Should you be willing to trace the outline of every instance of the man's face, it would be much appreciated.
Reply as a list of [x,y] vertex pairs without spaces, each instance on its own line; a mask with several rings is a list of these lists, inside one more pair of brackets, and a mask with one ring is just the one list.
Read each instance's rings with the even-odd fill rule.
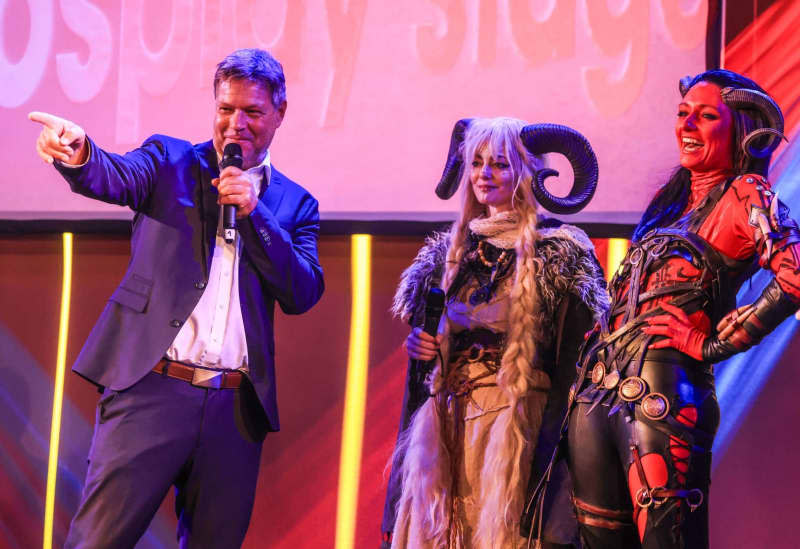
[[237,143],[242,147],[243,159],[243,170],[261,164],[277,129],[281,124],[286,108],[285,102],[276,109],[271,102],[271,91],[267,86],[244,79],[229,79],[220,81],[216,91],[213,142],[217,154],[221,157],[225,146],[230,143]]

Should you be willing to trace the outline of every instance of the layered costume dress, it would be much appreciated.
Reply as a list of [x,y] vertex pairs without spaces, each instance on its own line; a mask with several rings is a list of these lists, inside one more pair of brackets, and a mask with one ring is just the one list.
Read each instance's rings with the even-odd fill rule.
[[[537,298],[533,311],[535,331],[524,335],[530,341],[528,392],[518,401],[529,421],[522,428],[512,412],[509,393],[497,384],[507,347],[520,342],[509,341],[509,321],[516,266],[515,247],[519,224],[513,212],[471,221],[460,268],[448,288],[445,311],[440,329],[446,336],[441,351],[446,360],[430,364],[411,361],[398,443],[393,461],[383,525],[384,532],[392,532],[392,547],[524,547],[526,542],[520,531],[520,520],[530,487],[538,483],[548,460],[535,458],[554,449],[566,405],[567,392],[574,375],[578,348],[583,334],[605,310],[607,299],[601,270],[594,257],[592,244],[580,229],[551,220],[539,224],[535,251]],[[428,240],[411,267],[405,271],[395,299],[395,314],[417,326],[424,318],[424,303],[428,288],[440,285],[449,244],[448,234],[439,234]],[[566,496],[557,512],[552,514],[553,534],[568,543],[577,531]],[[506,445],[517,430],[525,441],[518,462]],[[517,505],[499,498],[514,478],[518,480],[512,488]]]

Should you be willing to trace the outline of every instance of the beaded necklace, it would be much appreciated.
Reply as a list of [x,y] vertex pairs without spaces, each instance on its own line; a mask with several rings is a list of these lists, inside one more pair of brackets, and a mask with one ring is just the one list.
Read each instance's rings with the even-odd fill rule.
[[507,256],[507,250],[504,249],[502,252],[494,262],[492,262],[486,259],[483,248],[484,248],[485,241],[481,240],[478,244],[477,250],[478,256],[481,261],[486,267],[493,268],[503,262]]

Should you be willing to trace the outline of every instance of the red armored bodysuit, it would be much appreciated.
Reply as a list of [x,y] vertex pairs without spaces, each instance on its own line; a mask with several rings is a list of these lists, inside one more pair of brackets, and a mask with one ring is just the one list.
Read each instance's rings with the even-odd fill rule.
[[[800,232],[763,177],[750,174],[728,179],[723,176],[693,183],[689,205],[682,217],[668,226],[652,230],[633,244],[611,283],[612,304],[605,323],[593,332],[582,353],[581,371],[569,428],[570,446],[581,450],[570,453],[571,467],[577,471],[575,504],[581,522],[591,525],[631,524],[642,538],[648,525],[647,514],[653,514],[650,529],[672,529],[659,537],[687,541],[687,536],[707,537],[705,498],[710,470],[710,451],[719,418],[711,364],[753,345],[773,326],[775,294],[780,294],[778,318],[786,318],[800,302]],[[767,302],[736,311],[735,296],[742,283],[759,265],[775,272],[775,278],[762,296]],[[676,330],[680,344],[661,345],[669,323],[681,316],[690,329]],[[615,481],[620,489],[610,491],[607,464],[620,459],[627,466]],[[727,330],[723,339],[708,336],[722,318]],[[596,486],[579,472],[594,469]],[[617,433],[615,444],[608,445],[609,431]]]

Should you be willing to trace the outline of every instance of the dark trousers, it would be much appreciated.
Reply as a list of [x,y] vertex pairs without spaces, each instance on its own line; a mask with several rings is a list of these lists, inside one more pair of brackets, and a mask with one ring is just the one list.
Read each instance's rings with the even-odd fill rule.
[[[638,476],[631,447],[636,447],[643,460],[651,454],[657,454],[666,467],[666,481],[661,486],[670,489],[696,489],[703,493],[703,503],[692,511],[684,498],[672,498],[647,508],[646,528],[641,542],[635,525],[610,527],[583,523],[580,527],[584,546],[590,549],[708,549],[708,498],[711,458],[710,447],[719,422],[719,408],[716,400],[712,374],[696,364],[685,365],[679,362],[661,362],[649,359],[644,361],[641,372],[650,392],[663,394],[670,404],[670,416],[675,418],[684,407],[693,406],[697,411],[696,429],[668,419],[647,422],[639,404],[630,405],[609,416],[609,407],[601,405],[593,409],[590,403],[579,403],[571,410],[569,424],[569,466],[577,499],[602,510],[627,513],[629,522],[634,512],[629,480]],[[673,457],[670,433],[686,435],[690,451],[684,461],[684,472],[680,473],[677,459]],[[705,439],[697,438],[704,432]],[[609,518],[599,514],[597,518]],[[652,489],[660,484],[651,484]]]
[[170,487],[176,488],[177,535],[181,548],[239,548],[246,534],[253,506],[262,442],[254,442],[243,435],[237,425],[237,414],[240,407],[238,390],[219,390],[194,387],[187,382],[151,373],[125,391],[105,390],[97,408],[95,428],[89,455],[89,468],[79,508],[72,522],[65,548],[132,548],[145,531]]

